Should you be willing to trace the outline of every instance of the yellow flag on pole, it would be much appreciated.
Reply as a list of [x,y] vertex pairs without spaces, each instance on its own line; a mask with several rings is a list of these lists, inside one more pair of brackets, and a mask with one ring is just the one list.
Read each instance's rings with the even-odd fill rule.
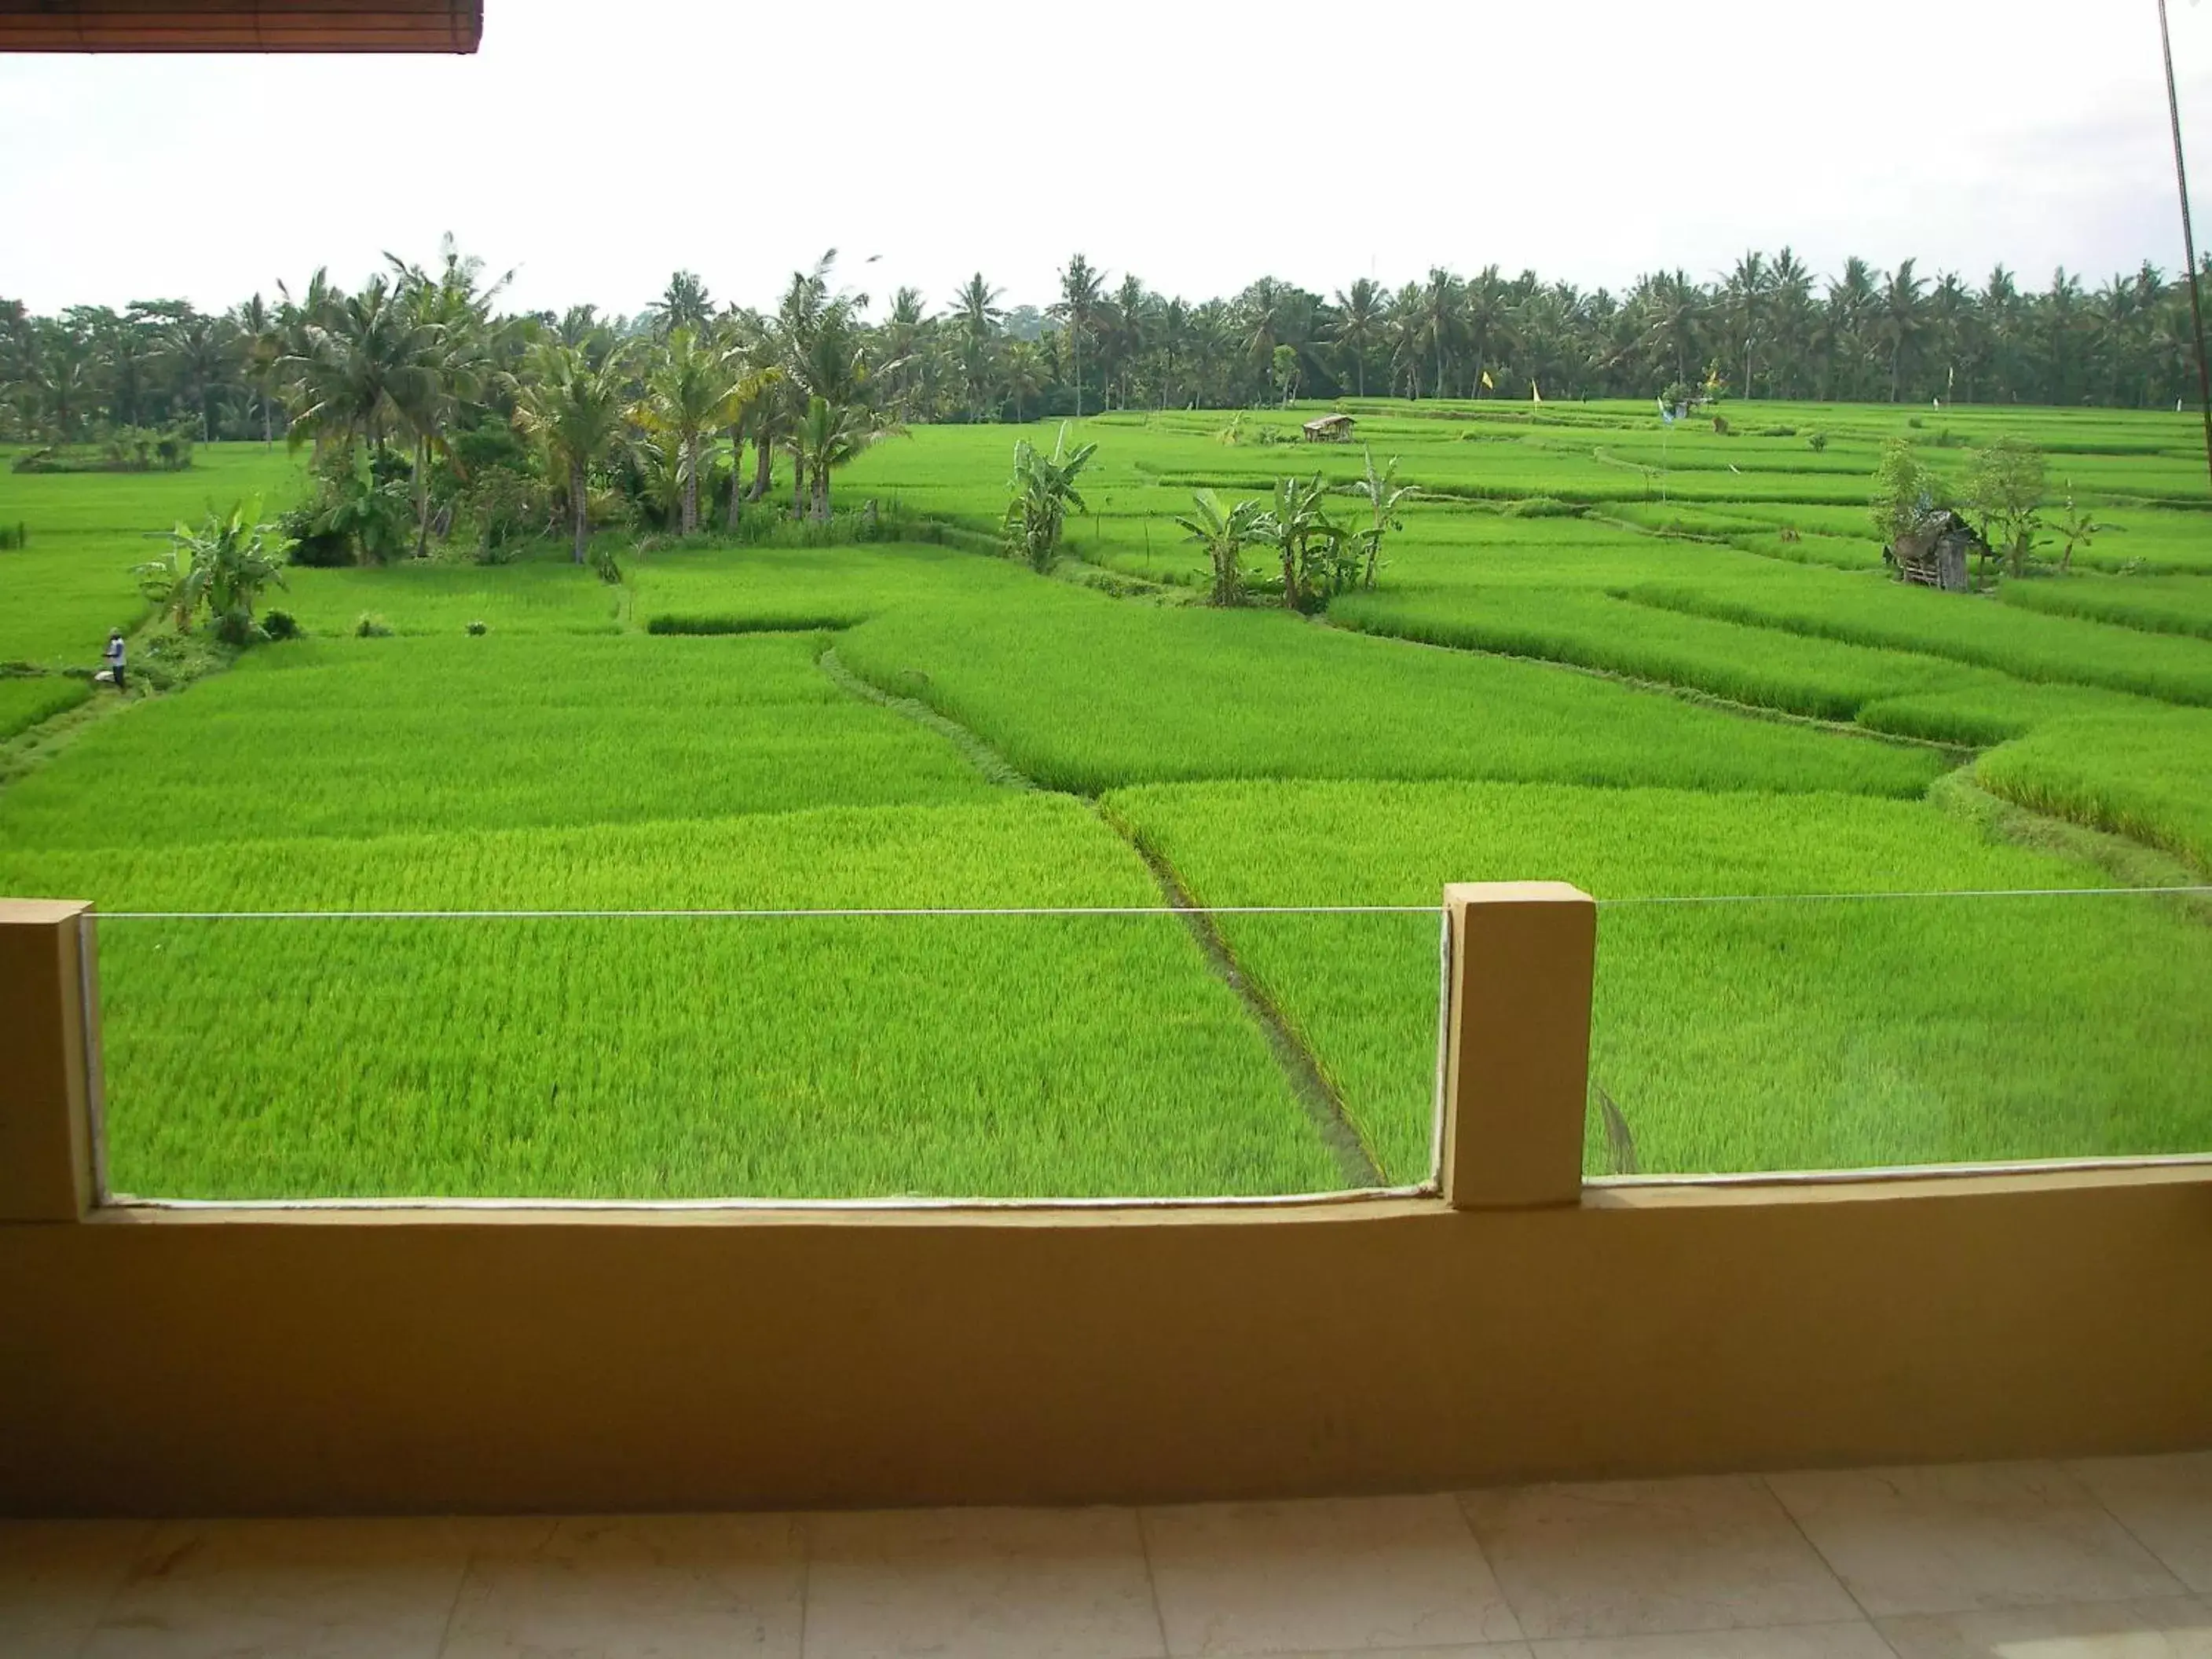
[[1540,404],[1542,401],[1540,389],[1536,381],[1532,380],[1531,384],[1532,402],[1536,404]]
[[1494,390],[1494,386],[1491,376],[1487,370],[1483,370],[1480,375],[1480,384],[1486,389]]

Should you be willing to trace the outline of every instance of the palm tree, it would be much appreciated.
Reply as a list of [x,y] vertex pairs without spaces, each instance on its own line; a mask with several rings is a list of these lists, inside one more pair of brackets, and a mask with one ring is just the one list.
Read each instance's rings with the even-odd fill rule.
[[811,396],[790,441],[795,460],[811,489],[813,518],[826,522],[830,515],[830,475],[833,470],[852,460],[886,436],[902,434],[904,428],[859,404],[834,404],[818,394]]
[[372,277],[361,291],[333,305],[329,323],[306,321],[291,353],[281,363],[299,382],[302,406],[293,421],[293,436],[335,437],[343,443],[363,437],[381,454],[394,428],[406,422],[406,410],[422,410],[435,395],[439,376],[440,328],[418,319],[380,277]]
[[1775,368],[1783,370],[1778,391],[1786,398],[1800,390],[1804,361],[1810,348],[1814,310],[1811,273],[1787,245],[1776,255],[1769,276],[1770,386],[1775,386]]
[[1061,319],[1066,324],[1072,359],[1076,418],[1080,419],[1083,412],[1082,339],[1091,331],[1103,301],[1104,274],[1091,265],[1083,253],[1076,252],[1060,273],[1061,298],[1049,308],[1049,314]]
[[1908,347],[1917,345],[1923,327],[1922,291],[1928,286],[1925,280],[1916,276],[1914,258],[1902,259],[1883,288],[1874,325],[1877,337],[1887,341],[1890,355],[1890,402],[1899,402],[1903,358]]
[[696,273],[678,269],[672,276],[660,298],[647,308],[654,332],[665,337],[680,328],[688,330],[697,337],[709,329],[714,317],[714,307],[706,283]]
[[1023,422],[1024,402],[1042,396],[1046,379],[1046,370],[1040,349],[1035,342],[1016,340],[1008,344],[1000,364],[1001,383],[1013,403],[1016,423]]
[[1732,323],[1731,336],[1742,341],[1742,366],[1741,394],[1747,398],[1753,397],[1753,356],[1754,342],[1765,313],[1770,277],[1763,253],[1757,251],[1747,251],[1737,262],[1724,285],[1726,310]]
[[707,433],[729,423],[737,408],[741,371],[726,349],[698,338],[688,325],[672,329],[662,349],[650,361],[644,377],[645,395],[629,412],[632,422],[668,442],[678,458],[681,486],[680,533],[689,537],[699,528],[698,502],[702,441]]
[[1364,398],[1364,372],[1368,356],[1384,337],[1387,301],[1382,288],[1370,278],[1360,278],[1334,295],[1336,315],[1332,332],[1337,345],[1350,356],[1355,372],[1355,393]]
[[548,340],[534,348],[516,397],[516,426],[542,446],[550,464],[566,481],[574,529],[573,558],[579,566],[586,562],[588,538],[588,477],[591,470],[608,456],[625,431],[626,374],[618,356],[594,366],[578,349]]
[[1462,284],[1461,279],[1444,267],[1432,267],[1419,290],[1418,319],[1420,337],[1426,349],[1432,351],[1436,368],[1435,392],[1439,398],[1445,395],[1447,354],[1457,334]]
[[1474,358],[1470,374],[1470,395],[1479,398],[1484,390],[1481,382],[1486,359],[1494,346],[1510,344],[1503,339],[1509,323],[1511,309],[1506,288],[1497,265],[1492,264],[1463,289],[1460,325]]
[[991,284],[979,270],[963,283],[953,301],[954,315],[963,332],[971,339],[988,340],[995,335],[1005,313],[998,303],[1003,290]]
[[176,371],[180,390],[197,414],[203,442],[213,438],[214,407],[217,391],[231,383],[239,356],[238,337],[227,319],[190,312],[176,319],[163,331],[163,356]]

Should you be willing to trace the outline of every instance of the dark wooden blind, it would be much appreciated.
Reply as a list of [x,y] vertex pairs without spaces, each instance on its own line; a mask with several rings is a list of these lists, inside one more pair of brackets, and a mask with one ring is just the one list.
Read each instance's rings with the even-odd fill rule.
[[0,52],[474,52],[479,45],[483,0],[0,0]]

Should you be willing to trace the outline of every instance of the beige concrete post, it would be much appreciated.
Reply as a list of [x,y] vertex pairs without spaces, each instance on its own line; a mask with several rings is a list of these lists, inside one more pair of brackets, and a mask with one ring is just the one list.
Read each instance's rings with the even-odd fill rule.
[[1451,954],[1445,1022],[1441,1173],[1443,1194],[1457,1209],[1575,1205],[1580,1198],[1595,933],[1595,901],[1564,882],[1452,884],[1444,889]]
[[0,898],[0,1221],[76,1221],[94,1202],[95,1115],[100,1088],[97,1001],[94,975],[91,905],[78,902]]

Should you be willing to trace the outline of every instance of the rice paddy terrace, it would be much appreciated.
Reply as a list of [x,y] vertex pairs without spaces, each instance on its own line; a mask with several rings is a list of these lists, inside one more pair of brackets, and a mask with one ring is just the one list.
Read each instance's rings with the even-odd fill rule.
[[[1067,562],[1050,577],[991,556],[1014,429],[920,427],[837,475],[838,498],[896,501],[941,540],[817,547],[621,542],[619,584],[544,556],[287,573],[301,636],[123,700],[82,678],[110,625],[140,629],[136,661],[160,665],[131,572],[173,520],[258,496],[270,516],[301,487],[298,462],[258,446],[205,446],[183,474],[0,477],[0,521],[28,527],[0,574],[0,891],[96,900],[102,926],[112,1184],[140,1195],[874,1196],[1267,1194],[1422,1180],[1431,1149],[1439,887],[1448,879],[1564,878],[1604,900],[1588,1164],[1593,1172],[1706,1172],[2186,1152],[2212,1147],[2212,919],[2193,896],[1833,897],[2184,886],[2212,878],[2212,508],[2194,416],[2070,410],[1729,405],[1729,431],[1623,406],[1348,403],[1362,439],[1420,488],[1375,583],[1310,619],[1269,608],[1255,550],[1253,608],[1205,607],[1205,562],[1173,522],[1199,488],[1255,496],[1291,471],[1352,479],[1359,448],[1292,443],[1303,411],[1115,413],[1083,423],[1099,447]],[[1864,507],[1879,443],[1903,434],[1941,471],[2001,431],[2027,439],[2106,528],[2069,568],[1956,596],[1889,580]],[[1169,896],[1215,907],[1378,907],[1355,914],[1140,915]],[[635,915],[632,912],[1023,909],[1095,915]]]

